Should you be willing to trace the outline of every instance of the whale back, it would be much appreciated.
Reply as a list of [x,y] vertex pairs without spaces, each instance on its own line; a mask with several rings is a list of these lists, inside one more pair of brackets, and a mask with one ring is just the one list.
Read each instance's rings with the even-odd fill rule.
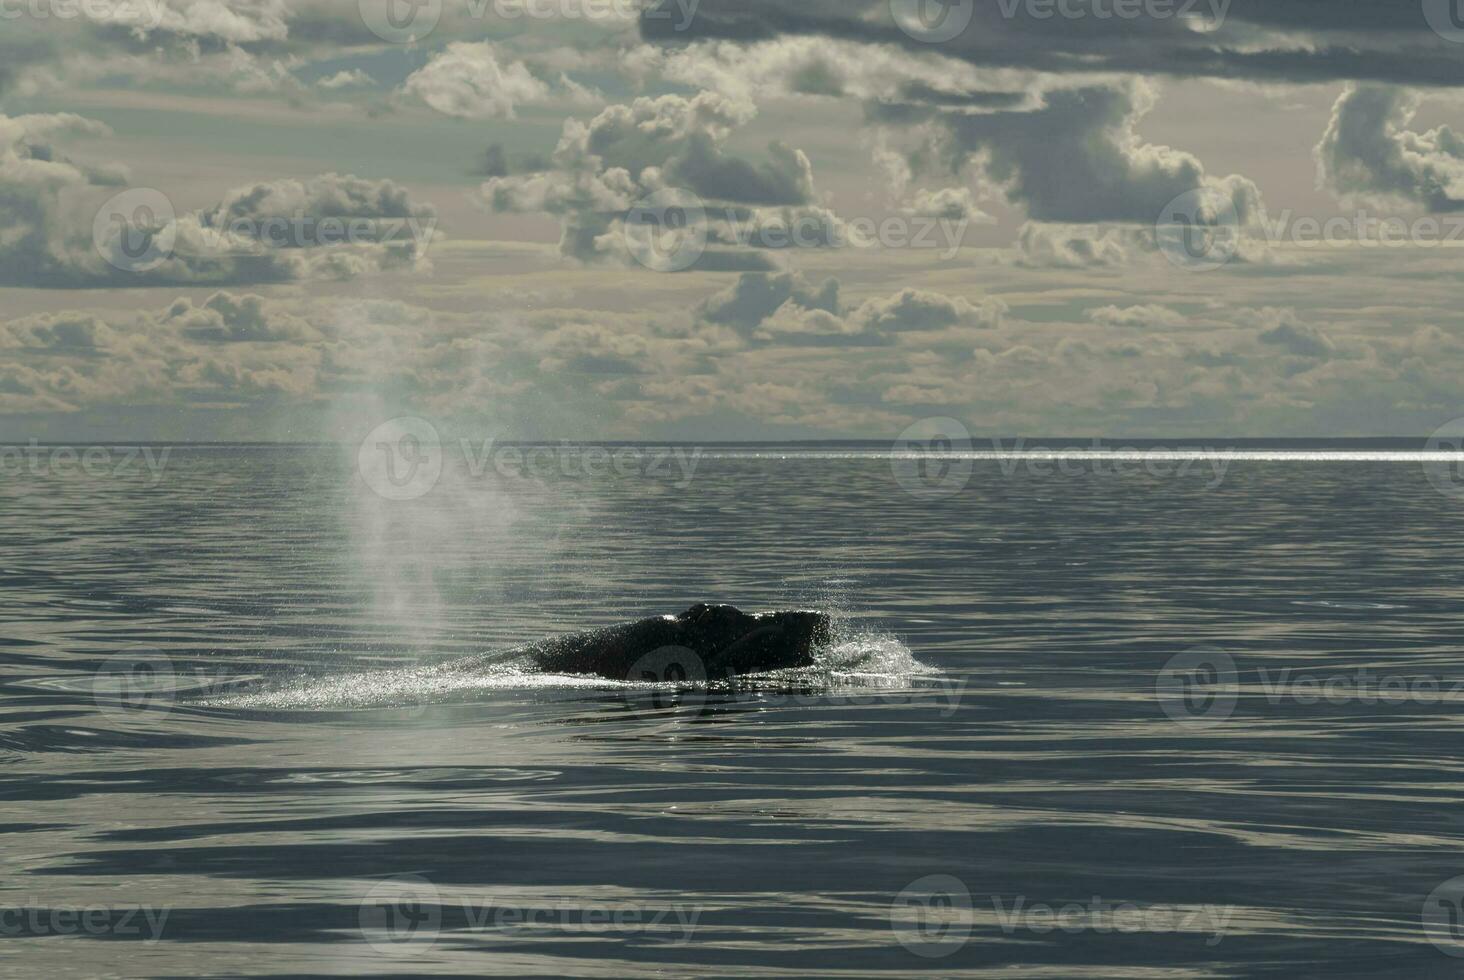
[[540,670],[551,673],[592,674],[615,679],[626,679],[638,659],[659,648],[679,645],[680,630],[676,622],[666,617],[648,619],[556,637],[534,645],[522,652]]
[[700,603],[677,616],[663,616],[555,637],[524,647],[459,661],[454,666],[461,669],[481,669],[487,666],[526,662],[539,671],[559,674],[594,675],[616,680],[630,679],[643,658],[668,648],[692,651],[700,661],[707,679],[720,680],[741,675],[813,664],[813,648],[829,638],[829,620],[825,614],[813,611],[776,612],[747,614],[731,606]]

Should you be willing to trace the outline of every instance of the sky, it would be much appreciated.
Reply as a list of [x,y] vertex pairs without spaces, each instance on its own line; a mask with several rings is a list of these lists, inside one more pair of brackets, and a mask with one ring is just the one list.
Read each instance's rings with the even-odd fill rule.
[[426,417],[443,432],[504,439],[735,440],[896,437],[924,419],[955,418],[974,436],[1208,437],[1426,435],[1464,414],[1464,134],[1464,11],[1455,0],[122,0],[0,0],[0,425],[4,440],[352,441],[394,416]]

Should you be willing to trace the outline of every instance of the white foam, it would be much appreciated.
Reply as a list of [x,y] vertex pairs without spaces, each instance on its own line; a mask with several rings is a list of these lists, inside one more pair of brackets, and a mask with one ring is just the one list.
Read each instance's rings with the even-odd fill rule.
[[[592,676],[543,673],[510,665],[492,666],[470,672],[441,665],[352,673],[292,681],[270,689],[214,697],[198,702],[205,707],[284,711],[375,710],[410,709],[424,705],[471,701],[484,694],[525,690],[602,690],[676,688],[677,684],[618,681]],[[914,658],[912,651],[892,635],[853,634],[817,651],[813,666],[780,670],[737,678],[734,686],[770,691],[793,686],[804,689],[886,688],[904,686],[912,676],[936,672]]]

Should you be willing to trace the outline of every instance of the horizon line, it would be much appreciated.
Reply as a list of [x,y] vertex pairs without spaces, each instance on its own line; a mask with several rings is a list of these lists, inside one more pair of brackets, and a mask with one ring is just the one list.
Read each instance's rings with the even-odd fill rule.
[[[1390,436],[1174,436],[1170,437],[1130,436],[992,436],[953,441],[951,447],[941,452],[989,451],[975,447],[989,445],[998,451],[1021,452],[1026,447],[1036,451],[1091,449],[1122,449],[1128,444],[1200,450],[1246,445],[1281,444],[1428,444],[1433,435],[1394,435]],[[535,439],[462,436],[432,444],[449,445],[462,442],[527,447],[582,447],[691,446],[724,447],[781,446],[895,446],[915,440],[880,438],[720,439],[619,439],[543,438]],[[44,440],[34,437],[11,441],[0,436],[0,450],[35,447],[134,446],[221,448],[348,448],[360,445],[358,440],[217,440],[137,438],[119,437],[112,438]]]

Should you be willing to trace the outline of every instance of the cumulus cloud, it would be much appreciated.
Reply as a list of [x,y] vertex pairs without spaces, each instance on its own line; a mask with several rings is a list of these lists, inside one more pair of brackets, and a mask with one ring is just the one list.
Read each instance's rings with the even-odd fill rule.
[[[711,91],[692,96],[668,95],[609,106],[587,123],[569,119],[546,170],[492,177],[481,186],[484,198],[495,211],[543,212],[558,216],[562,223],[561,252],[585,260],[626,255],[624,236],[617,233],[628,210],[638,201],[661,191],[687,191],[710,204],[722,203],[728,207],[709,212],[711,218],[730,218],[749,209],[803,207],[798,215],[821,214],[812,206],[814,194],[812,167],[806,154],[774,140],[763,161],[748,160],[728,153],[724,147],[733,130],[754,118],[754,106]],[[767,268],[766,259],[712,250],[699,263],[700,269]],[[729,243],[735,238],[723,226],[708,229],[712,243]],[[495,169],[507,169],[495,159]]]
[[1315,358],[1328,356],[1336,350],[1334,343],[1322,330],[1311,324],[1303,322],[1293,309],[1264,308],[1253,312],[1252,316],[1260,325],[1256,336],[1262,343],[1282,348],[1289,353],[1301,357]]
[[1019,229],[1014,246],[1014,260],[1019,265],[1032,268],[1078,269],[1115,267],[1127,264],[1138,254],[1155,249],[1154,234],[1137,229],[1115,226],[1027,223]]
[[852,319],[869,330],[879,333],[894,333],[906,331],[935,331],[954,326],[985,328],[996,326],[1008,307],[1000,300],[988,299],[978,306],[963,298],[910,288],[906,288],[887,298],[867,301],[853,312]]
[[1088,319],[1097,324],[1108,326],[1133,327],[1180,327],[1187,321],[1184,316],[1171,308],[1158,304],[1145,304],[1125,307],[1111,305],[1087,310]]
[[[306,309],[254,295],[221,291],[198,303],[182,298],[161,310],[107,316],[71,311],[0,322],[0,347],[8,352],[0,362],[0,412],[74,412],[106,405],[223,406],[264,402],[320,404],[356,387],[382,391],[396,379],[407,375],[418,391],[434,385],[431,362],[451,339],[423,333],[432,315],[423,309],[408,317],[399,305],[367,302],[313,304]],[[460,349],[458,371],[465,369]]]
[[0,333],[0,347],[52,354],[63,353],[82,355],[95,354],[106,346],[111,330],[102,319],[93,314],[74,312],[63,312],[52,314],[43,314],[12,321]]
[[[125,174],[113,167],[87,165],[63,154],[54,141],[68,137],[103,137],[111,133],[104,125],[72,114],[0,117],[0,284],[40,288],[127,287],[175,284],[199,285],[279,282],[312,277],[346,279],[382,269],[420,264],[435,233],[436,214],[394,183],[328,173],[308,180],[282,180],[251,185],[229,192],[221,203],[205,211],[168,214],[171,204],[152,191],[145,207],[128,205],[124,194],[111,224],[102,224],[102,237],[94,237],[91,212],[63,208],[63,195],[90,187],[117,188]],[[159,243],[155,261],[133,262],[128,246],[149,246]],[[104,210],[96,215],[100,222],[110,216]]]
[[[1196,427],[1258,432],[1298,411],[1363,411],[1397,402],[1456,416],[1457,341],[1444,252],[1412,261],[1397,297],[1377,269],[1392,259],[1332,251],[1273,274],[1184,276],[1155,255],[1152,227],[1162,205],[1186,190],[1221,189],[1247,222],[1262,209],[1246,175],[1213,173],[1190,148],[1161,145],[1156,134],[1199,100],[1195,86],[1173,86],[1180,111],[1146,125],[1158,86],[1134,76],[1305,82],[1353,79],[1317,152],[1325,185],[1344,196],[1379,197],[1449,212],[1463,199],[1460,142],[1451,129],[1412,129],[1418,96],[1399,86],[1457,85],[1459,54],[1402,5],[1233,0],[1226,23],[1206,32],[1180,21],[1002,16],[994,3],[975,3],[972,29],[944,44],[920,43],[892,21],[889,0],[702,0],[695,17],[643,23],[637,39],[595,22],[495,25],[447,3],[437,28],[417,45],[393,45],[372,34],[357,4],[328,0],[163,0],[154,25],[119,15],[6,25],[0,44],[0,88],[7,100],[84,94],[93,105],[144,105],[176,124],[159,146],[118,140],[115,153],[90,150],[106,128],[71,116],[0,117],[0,284],[34,287],[207,286],[146,313],[99,312],[116,298],[96,291],[75,309],[0,322],[0,412],[63,412],[119,406],[278,406],[284,418],[348,392],[407,399],[426,411],[490,404],[527,419],[560,418],[568,435],[612,431],[633,437],[686,422],[679,434],[894,434],[914,415],[953,414],[1009,431],[1089,426],[1138,432]],[[284,134],[280,112],[339,119],[354,92],[374,94],[373,123],[388,142],[404,120],[428,159],[412,177],[477,168],[491,208],[556,217],[566,255],[628,261],[620,223],[636,201],[671,186],[695,192],[716,212],[700,271],[743,275],[624,279],[538,268],[536,246],[512,245],[514,261],[545,275],[513,290],[486,287],[483,267],[433,293],[436,312],[388,299],[353,301],[331,286],[272,290],[271,285],[421,266],[435,212],[395,183],[338,175],[274,181],[267,171],[314,174],[321,144],[305,150]],[[199,153],[197,180],[243,185],[173,219],[173,254],[142,272],[113,269],[92,246],[91,214],[125,176],[102,160],[129,158],[150,182],[158,160],[193,140],[169,108],[210,99],[258,155]],[[828,268],[768,229],[802,228],[804,245],[833,246],[849,237],[835,200],[908,217],[984,220],[983,207],[1019,224],[1014,249],[926,261],[913,252],[841,255],[836,279],[796,264]],[[470,129],[402,110],[408,100],[442,116],[493,123],[481,161],[446,156]],[[326,245],[323,220],[361,221],[349,246]],[[542,111],[574,106],[551,157]],[[427,291],[404,275],[384,289]],[[625,103],[607,108],[589,78]],[[1205,89],[1222,101],[1241,88]]]
[[304,180],[282,179],[232,189],[219,204],[199,215],[200,224],[217,232],[250,237],[266,246],[283,249],[309,249],[338,244],[379,248],[382,264],[409,264],[421,258],[435,235],[436,211],[431,205],[414,200],[408,191],[391,180],[371,180],[347,174],[328,173]]
[[743,101],[779,95],[870,100],[940,101],[951,105],[1000,107],[1026,101],[1016,78],[994,79],[993,74],[950,59],[931,49],[908,51],[822,36],[786,36],[764,40],[694,42],[663,48],[645,46],[633,52],[633,76],[643,81],[653,76],[699,89],[713,90]]
[[[168,81],[213,89],[222,86],[245,92],[287,91],[298,97],[307,91],[293,76],[293,70],[310,61],[329,61],[371,47],[395,46],[372,31],[371,24],[386,23],[388,0],[364,0],[361,4],[324,0],[123,0],[119,2],[70,4],[71,16],[6,19],[7,38],[0,45],[0,93],[8,88],[34,95],[63,83],[88,83],[125,78],[140,82]],[[479,13],[496,14],[496,5],[444,4],[430,37],[457,41],[481,37],[485,20]],[[324,79],[320,86],[327,91],[364,83],[361,69],[344,69]]]
[[301,3],[280,0],[126,0],[122,2],[70,4],[64,17],[56,4],[54,16],[7,18],[4,30],[27,55],[0,70],[0,92],[11,89],[22,95],[39,95],[64,85],[128,79],[138,82],[178,81],[211,87],[228,86],[240,91],[264,91],[297,86],[289,71],[300,59],[291,51],[290,24]]
[[1049,90],[1038,108],[975,113],[950,111],[936,106],[872,106],[871,119],[893,127],[925,124],[925,139],[911,151],[911,171],[930,170],[956,176],[973,163],[1034,221],[1073,224],[1128,222],[1153,226],[1164,207],[1178,196],[1203,187],[1217,187],[1234,200],[1242,224],[1256,218],[1260,195],[1252,182],[1236,175],[1220,180],[1208,177],[1201,162],[1190,153],[1144,141],[1137,133],[1137,122],[1153,107],[1155,95],[1150,85],[1136,81],[1121,85]]
[[951,220],[970,220],[984,222],[993,222],[991,216],[984,213],[977,204],[972,190],[967,187],[948,187],[933,190],[926,188],[916,189],[906,204],[900,209],[902,213],[915,217],[929,217]]
[[102,407],[168,406],[172,409],[254,407],[290,412],[291,417],[333,411],[344,405],[395,400],[438,418],[515,420],[521,434],[583,435],[581,421],[565,408],[572,403],[595,404],[611,424],[638,411],[647,386],[714,372],[713,355],[738,350],[737,338],[714,329],[676,332],[648,331],[645,316],[578,309],[549,310],[523,316],[446,313],[392,300],[286,299],[220,290],[204,299],[181,298],[161,309],[109,314],[67,311],[0,322],[0,414],[71,413]]
[[365,87],[373,84],[371,77],[359,69],[342,70],[321,78],[315,83],[321,88],[332,91],[356,87]]
[[289,31],[287,23],[291,15],[291,5],[285,0],[149,0],[145,2],[81,5],[81,9],[101,10],[104,23],[129,28],[145,37],[154,31],[195,38],[212,38],[223,42],[238,43],[285,40]]
[[1365,85],[1349,87],[1336,102],[1327,130],[1316,148],[1320,181],[1340,196],[1391,201],[1404,200],[1421,205],[1432,213],[1464,210],[1464,140],[1446,125],[1421,133],[1407,128],[1422,101],[1418,94],[1397,88]]
[[802,276],[791,273],[750,273],[741,275],[733,285],[715,294],[703,303],[699,315],[708,322],[729,325],[745,329],[758,326],[788,302],[807,311],[817,311],[833,314],[839,310],[839,281],[831,278],[816,288],[808,284]]
[[[814,342],[825,339],[851,342],[860,339],[864,331],[861,324],[852,319],[823,308],[803,306],[791,301],[784,303],[757,324],[753,336],[762,341],[797,343],[801,341]],[[878,343],[877,337],[863,337],[866,343]]]
[[483,120],[499,118],[513,119],[517,105],[542,103],[550,98],[550,86],[533,75],[523,63],[503,58],[493,42],[453,43],[408,77],[403,86],[404,91],[419,98],[432,108],[446,115],[467,119]]
[[539,334],[533,345],[542,354],[536,366],[542,372],[568,372],[593,375],[636,375],[650,372],[651,351],[665,346],[646,334],[618,328],[608,323],[591,323],[577,321],[557,325]]
[[104,124],[72,114],[0,116],[0,284],[21,285],[42,285],[66,269],[68,262],[63,253],[60,205],[62,191],[83,186],[116,183],[110,176],[66,158],[53,144],[54,139],[70,136],[105,136],[111,132]]
[[977,304],[962,297],[909,288],[851,306],[840,302],[840,282],[832,277],[816,287],[795,273],[754,273],[743,274],[734,284],[708,298],[697,312],[700,319],[709,323],[729,325],[757,341],[790,343],[839,341],[851,345],[877,346],[890,343],[896,335],[908,332],[940,332],[953,328],[986,329],[999,325],[1008,308],[1002,301],[988,298]]
[[1069,5],[1090,16],[1062,17],[1044,5],[981,3],[951,6],[971,15],[968,27],[936,46],[919,39],[919,26],[897,23],[889,0],[703,0],[692,23],[678,27],[674,0],[659,0],[648,5],[640,24],[643,39],[674,49],[696,41],[765,44],[785,39],[826,38],[911,53],[925,53],[934,47],[953,61],[987,69],[1021,68],[1048,73],[1127,73],[1302,83],[1344,79],[1370,79],[1412,84],[1457,85],[1457,52],[1433,30],[1417,4],[1293,2],[1237,0],[1190,5],[1191,16],[1116,17],[1084,2]]
[[212,296],[197,307],[186,299],[180,299],[167,309],[160,319],[160,324],[176,330],[189,339],[217,343],[303,341],[319,336],[319,332],[305,320],[281,309],[268,307],[265,299],[256,295],[236,296],[225,291]]

